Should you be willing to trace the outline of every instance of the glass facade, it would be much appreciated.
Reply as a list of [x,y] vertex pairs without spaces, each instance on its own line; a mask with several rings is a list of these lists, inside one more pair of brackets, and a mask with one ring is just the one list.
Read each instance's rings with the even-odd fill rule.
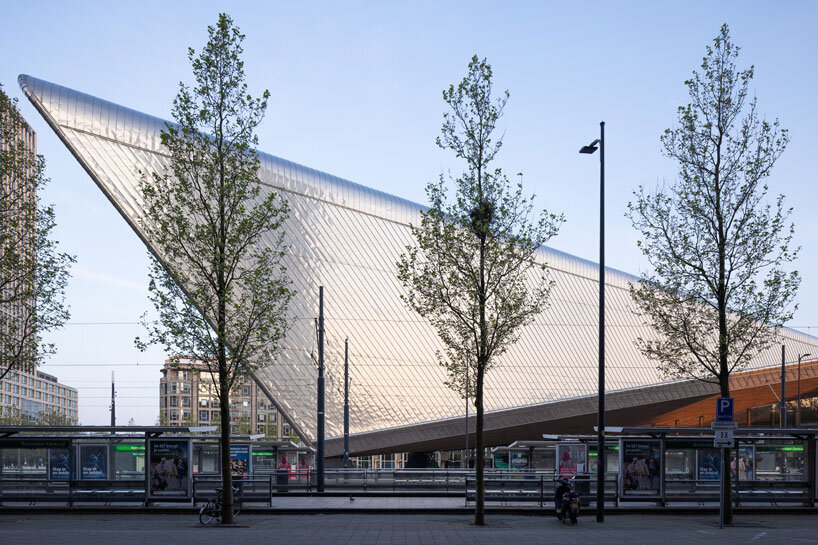
[[[344,339],[350,339],[350,431],[354,434],[462,416],[464,403],[445,385],[446,373],[436,362],[435,352],[443,348],[432,327],[402,304],[403,290],[396,277],[396,261],[412,240],[409,225],[419,223],[420,205],[266,154],[261,154],[260,178],[268,191],[275,191],[288,201],[291,214],[285,229],[289,251],[285,262],[298,293],[291,305],[293,324],[277,353],[255,375],[300,433],[311,439],[315,434],[316,367],[309,356],[314,350],[319,285],[325,287],[326,347],[326,423],[328,436],[342,435]],[[538,261],[548,263],[554,284],[549,307],[521,332],[519,341],[501,357],[486,379],[484,409],[492,411],[592,395],[597,389],[598,273],[596,264],[544,246],[537,255]],[[36,78],[21,76],[19,82],[25,93],[136,232],[143,214],[138,186],[141,172],[164,172],[168,162],[159,139],[165,121]],[[636,313],[628,289],[638,278],[613,269],[607,271],[607,391],[632,389],[664,382],[654,363],[640,353],[634,342],[637,337],[650,338],[651,332]],[[818,353],[818,339],[790,330],[782,331],[790,351]],[[753,367],[775,365],[781,355],[775,347],[759,356]]]

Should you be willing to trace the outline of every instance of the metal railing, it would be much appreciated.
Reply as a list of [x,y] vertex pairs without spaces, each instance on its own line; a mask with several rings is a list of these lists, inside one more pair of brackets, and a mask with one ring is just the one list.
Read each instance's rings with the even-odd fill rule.
[[[328,469],[325,473],[325,494],[463,497],[467,503],[475,499],[475,472],[458,469]],[[88,503],[108,504],[122,502],[141,504],[147,500],[144,478],[140,475],[118,480],[54,480],[30,473],[11,474],[5,471],[0,479],[0,505],[12,503],[16,504],[61,503],[70,505]],[[487,502],[513,503],[526,502],[547,506],[552,502],[555,488],[553,471],[535,470],[531,471],[485,470],[485,497]],[[273,470],[266,474],[256,474],[243,478],[233,478],[243,502],[272,505],[274,498],[289,495],[316,495],[315,474],[310,470]],[[815,496],[808,480],[742,480],[733,486],[733,500],[736,505],[763,502],[773,505],[790,504],[814,505]],[[618,474],[607,474],[606,479],[606,501],[616,505],[624,501],[709,503],[719,501],[719,481],[666,479],[662,495],[653,496],[618,495]],[[219,475],[194,475],[191,485],[192,496],[185,501],[197,503],[214,496],[221,483]],[[596,478],[576,483],[584,504],[595,501]]]

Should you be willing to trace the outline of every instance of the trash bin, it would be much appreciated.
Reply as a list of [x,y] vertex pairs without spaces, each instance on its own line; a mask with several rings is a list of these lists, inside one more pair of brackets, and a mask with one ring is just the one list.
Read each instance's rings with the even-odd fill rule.
[[591,498],[590,479],[590,474],[581,474],[579,473],[574,476],[574,488],[580,497],[580,506],[589,506]]
[[288,492],[289,474],[289,470],[285,468],[280,468],[276,470],[276,476],[277,492]]

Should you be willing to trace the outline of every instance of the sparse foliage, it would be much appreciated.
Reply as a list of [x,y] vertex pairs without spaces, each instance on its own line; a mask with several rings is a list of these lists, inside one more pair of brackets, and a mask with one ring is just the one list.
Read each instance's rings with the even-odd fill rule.
[[[153,260],[149,285],[150,296],[159,318],[157,322],[146,322],[151,342],[163,345],[172,357],[197,360],[206,364],[219,401],[221,421],[230,422],[229,397],[237,378],[269,358],[288,327],[287,307],[293,293],[282,262],[285,250],[282,227],[289,209],[279,195],[262,186],[258,178],[260,162],[256,152],[257,138],[254,132],[265,112],[269,94],[266,90],[260,99],[249,96],[241,57],[243,36],[228,15],[220,14],[217,26],[208,28],[209,41],[198,56],[191,48],[188,52],[196,82],[192,88],[182,84],[172,107],[176,124],[168,124],[162,134],[162,142],[170,156],[170,169],[144,177],[140,185],[146,212],[141,226],[161,261]],[[230,426],[221,426],[220,435],[224,505],[222,521],[228,525],[232,520],[231,470],[229,456]]]
[[76,424],[71,418],[55,409],[44,409],[40,411],[35,415],[25,413],[16,407],[6,407],[4,411],[0,412],[0,424],[4,425],[19,426],[27,426],[31,425],[38,426],[68,426]]
[[58,242],[52,238],[55,221],[54,206],[41,203],[39,196],[49,180],[45,176],[45,161],[42,155],[36,155],[31,146],[26,143],[27,135],[33,135],[16,107],[16,99],[9,98],[0,86],[0,380],[13,370],[32,370],[56,350],[55,346],[45,341],[44,334],[60,327],[70,318],[69,310],[64,301],[64,294],[70,275],[70,266],[76,261],[73,256],[58,251]]
[[430,209],[421,212],[421,224],[411,228],[415,243],[407,247],[398,264],[399,278],[406,291],[404,302],[433,325],[446,350],[436,356],[449,373],[448,386],[462,396],[474,398],[476,414],[477,493],[475,523],[484,524],[483,392],[485,376],[500,355],[519,338],[521,329],[544,309],[552,285],[545,264],[535,262],[537,250],[556,233],[562,218],[546,212],[538,216],[534,213],[532,198],[523,196],[521,182],[511,183],[501,169],[490,167],[502,145],[502,137],[496,139],[494,132],[509,96],[507,91],[496,100],[492,95],[492,70],[489,64],[475,56],[470,62],[467,76],[456,86],[452,85],[442,94],[450,110],[445,113],[441,134],[437,139],[437,146],[452,151],[467,164],[464,173],[451,181],[455,192],[450,196],[445,175],[426,186]]
[[[686,83],[691,103],[678,109],[679,127],[666,130],[661,139],[665,155],[679,163],[679,179],[650,193],[640,188],[633,203],[629,204],[629,217],[642,236],[639,245],[652,267],[639,285],[631,286],[632,297],[659,337],[638,339],[640,348],[668,377],[697,379],[718,384],[722,397],[729,397],[729,375],[746,367],[760,352],[774,343],[781,325],[792,317],[794,297],[800,281],[797,271],[786,272],[785,267],[794,260],[799,250],[791,248],[793,229],[782,195],[768,203],[766,180],[790,139],[777,120],[770,122],[758,116],[756,98],[749,91],[755,68],[739,70],[735,62],[739,53],[726,24],[708,48],[700,69]],[[726,478],[728,499],[730,480]]]

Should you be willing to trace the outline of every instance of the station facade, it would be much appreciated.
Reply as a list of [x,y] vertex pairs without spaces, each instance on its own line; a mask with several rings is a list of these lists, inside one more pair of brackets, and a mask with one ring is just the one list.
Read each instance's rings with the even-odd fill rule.
[[[458,450],[465,439],[464,406],[459,396],[445,386],[446,374],[434,356],[442,347],[431,325],[408,309],[401,300],[403,290],[396,276],[396,262],[412,240],[410,226],[419,223],[421,205],[260,152],[262,191],[275,192],[288,202],[292,214],[284,227],[288,251],[284,262],[298,292],[291,304],[292,325],[278,351],[261,364],[252,377],[295,432],[309,444],[316,434],[316,368],[312,361],[319,285],[325,289],[327,456],[342,455],[344,338],[350,341],[350,444],[352,456],[402,452]],[[538,263],[547,263],[554,284],[549,305],[527,328],[487,376],[485,395],[485,436],[487,446],[507,445],[516,440],[537,439],[544,433],[588,433],[596,422],[598,265],[552,248],[542,247],[535,256]],[[134,231],[161,261],[161,255],[139,227],[144,218],[138,186],[142,172],[165,172],[169,161],[159,139],[166,121],[33,77],[20,75],[19,82],[27,97]],[[607,307],[606,370],[608,424],[697,426],[713,418],[710,400],[718,393],[712,385],[689,381],[668,381],[637,348],[634,340],[656,335],[637,312],[628,290],[639,278],[610,268],[606,272]],[[769,385],[779,384],[780,348],[776,345],[758,356],[748,370],[734,376],[738,411],[752,419],[754,408],[772,403]],[[788,392],[795,392],[796,356],[818,353],[818,338],[785,328],[780,339],[791,356],[787,369]],[[801,364],[798,382],[807,398],[818,390],[818,367],[815,359]]]

